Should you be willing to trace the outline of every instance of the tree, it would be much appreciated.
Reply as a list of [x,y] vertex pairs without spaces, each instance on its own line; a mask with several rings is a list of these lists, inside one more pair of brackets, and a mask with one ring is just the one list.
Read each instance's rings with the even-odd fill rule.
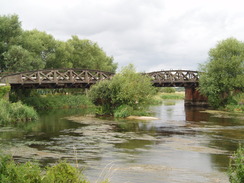
[[206,63],[200,66],[201,73],[200,74],[200,92],[204,95],[208,97],[209,102],[213,107],[217,107],[224,106],[232,96],[236,92],[243,92],[244,88],[244,43],[234,38],[229,38],[220,42],[219,42],[215,48],[210,49],[209,54],[209,61]]
[[126,111],[128,114],[134,110],[143,110],[150,104],[152,97],[155,92],[154,88],[149,77],[135,72],[134,66],[130,65],[124,68],[123,68],[121,72],[117,74],[110,80],[102,81],[92,87],[89,92],[89,96],[94,103],[102,108],[102,112],[105,114],[113,114],[117,112],[126,108],[131,111]]
[[17,72],[22,71],[46,69],[57,68],[71,68],[94,69],[107,71],[114,72],[117,68],[117,63],[113,63],[113,57],[107,56],[103,49],[99,47],[97,43],[93,43],[92,41],[88,40],[80,40],[78,36],[74,36],[69,40],[65,42],[61,41],[55,40],[53,36],[41,31],[35,30],[30,30],[24,31],[21,27],[21,23],[18,19],[18,15],[14,15],[10,16],[0,16],[0,72],[4,71],[13,72]]
[[53,59],[49,59],[46,64],[46,68],[73,68],[72,57],[73,48],[66,42],[60,41],[56,41],[56,43],[54,51],[54,57]]
[[18,16],[16,15],[11,15],[9,16],[0,16],[0,71],[5,71],[6,69],[4,58],[4,56],[3,54],[8,51],[9,47],[14,44],[15,40],[21,35],[22,31],[21,27],[21,23],[18,19]]
[[115,72],[117,68],[117,64],[113,62],[113,57],[111,57],[107,56],[105,52],[95,43],[89,40],[81,40],[76,36],[72,36],[72,39],[68,40],[67,43],[72,47],[71,60],[72,63],[74,68],[82,68],[91,69],[102,70],[111,72]]

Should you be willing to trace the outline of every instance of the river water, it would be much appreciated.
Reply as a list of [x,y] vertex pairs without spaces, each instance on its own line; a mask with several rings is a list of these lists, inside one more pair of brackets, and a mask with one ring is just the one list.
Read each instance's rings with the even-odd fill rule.
[[244,116],[239,114],[231,114],[211,112],[207,112],[202,108],[185,108],[182,100],[164,102],[161,106],[150,107],[154,117],[159,118],[155,120],[144,121],[140,120],[116,120],[112,118],[96,118],[89,114],[89,110],[85,109],[68,109],[48,111],[41,111],[39,121],[16,127],[4,127],[0,128],[0,145],[1,151],[11,154],[17,161],[22,162],[33,159],[39,161],[42,166],[50,165],[61,159],[65,159],[72,164],[81,168],[88,179],[92,182],[98,182],[107,178],[111,179],[111,183],[146,183],[150,182],[155,183],[224,183],[229,181],[226,172],[229,162],[229,157],[237,148],[239,143],[244,144]]

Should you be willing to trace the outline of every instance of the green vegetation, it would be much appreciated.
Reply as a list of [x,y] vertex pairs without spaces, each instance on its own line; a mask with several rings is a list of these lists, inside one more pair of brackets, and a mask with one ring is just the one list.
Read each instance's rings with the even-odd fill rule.
[[185,93],[183,92],[179,92],[175,93],[160,93],[160,97],[163,99],[184,99],[185,97]]
[[227,103],[226,108],[228,111],[239,112],[244,112],[244,93],[239,93],[234,95],[230,98],[229,99]]
[[49,95],[45,96],[37,96],[27,97],[22,99],[23,103],[28,104],[26,105],[32,106],[37,109],[60,108],[77,108],[88,107],[92,107],[94,106],[87,96],[83,95]]
[[56,40],[53,36],[41,31],[35,30],[30,30],[26,31],[21,28],[21,23],[19,20],[17,15],[9,15],[7,16],[0,16],[0,72],[18,72],[54,68],[72,68],[93,69],[97,69],[106,71],[115,72],[117,65],[116,63],[113,63],[113,57],[107,56],[103,49],[98,46],[98,44],[93,42],[89,40],[80,40],[77,36],[73,36],[72,38],[65,42]]
[[31,107],[24,105],[20,102],[15,103],[11,103],[5,100],[1,99],[0,100],[0,125],[13,124],[15,124],[20,122],[24,122],[32,120],[36,120],[38,117],[38,116],[35,110]]
[[[48,167],[44,172],[37,163],[28,162],[23,164],[18,164],[13,161],[13,159],[8,156],[4,155],[0,155],[0,182],[3,183],[58,183],[90,183],[84,177],[84,176],[80,170],[76,168],[65,162],[60,162],[54,166]],[[103,183],[108,183],[108,181],[103,181]]]
[[155,94],[155,90],[151,83],[150,79],[147,76],[136,73],[134,68],[131,64],[123,69],[120,73],[116,74],[111,80],[102,81],[97,84],[92,86],[88,94],[90,98],[95,105],[100,106],[100,114],[113,115],[117,117],[125,117],[131,115],[135,113],[135,111],[139,111],[145,113],[152,99],[153,94]]
[[229,181],[232,183],[243,183],[244,181],[244,148],[240,145],[236,152],[234,154],[231,158],[229,169],[228,174],[229,172]]
[[244,43],[237,40],[233,38],[230,38],[225,40],[218,43],[216,48],[212,48],[209,52],[209,61],[201,66],[200,69],[202,72],[200,75],[200,92],[204,95],[208,97],[208,101],[210,105],[216,108],[222,107],[226,106],[237,92],[243,93],[244,89]]
[[160,92],[167,93],[175,93],[176,91],[176,89],[172,87],[163,87],[160,91]]
[[8,92],[10,92],[11,87],[9,86],[0,86],[0,99],[6,96]]

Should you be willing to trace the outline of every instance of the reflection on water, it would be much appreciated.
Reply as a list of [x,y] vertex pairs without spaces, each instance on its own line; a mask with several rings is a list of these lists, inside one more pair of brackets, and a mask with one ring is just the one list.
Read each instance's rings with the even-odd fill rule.
[[167,182],[180,182],[184,183],[193,182],[228,182],[228,178],[225,172],[228,166],[229,156],[237,147],[239,143],[243,143],[244,135],[244,131],[243,116],[204,112],[204,108],[184,108],[184,101],[166,101],[163,105],[151,107],[151,109],[159,120],[146,121],[134,120],[117,120],[110,118],[96,118],[90,115],[89,109],[72,109],[49,111],[45,111],[40,114],[41,118],[39,121],[16,127],[8,127],[0,128],[0,146],[1,150],[12,154],[17,161],[26,161],[32,159],[38,159],[42,165],[54,163],[59,159],[66,159],[73,164],[78,160],[80,166],[91,182],[95,182],[101,173],[101,179],[110,178],[112,182],[118,183],[125,182],[152,182],[156,183]]

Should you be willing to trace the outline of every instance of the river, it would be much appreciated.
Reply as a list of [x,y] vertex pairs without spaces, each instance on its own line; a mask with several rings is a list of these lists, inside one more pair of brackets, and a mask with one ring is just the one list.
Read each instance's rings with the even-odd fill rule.
[[61,159],[65,159],[72,164],[81,168],[88,179],[92,182],[98,182],[107,178],[111,179],[111,183],[146,183],[150,182],[155,183],[222,183],[229,182],[226,172],[228,167],[230,155],[237,149],[239,143],[244,144],[244,116],[239,114],[235,114],[207,112],[202,108],[184,108],[184,100],[166,101],[161,105],[151,107],[154,116],[159,119],[146,121],[138,120],[116,120],[112,118],[96,118],[89,114],[89,110],[85,109],[69,109],[40,111],[40,121],[30,123],[16,127],[0,127],[0,146],[2,152],[12,154],[17,161],[22,162],[33,159],[39,161],[42,166],[50,165]]

